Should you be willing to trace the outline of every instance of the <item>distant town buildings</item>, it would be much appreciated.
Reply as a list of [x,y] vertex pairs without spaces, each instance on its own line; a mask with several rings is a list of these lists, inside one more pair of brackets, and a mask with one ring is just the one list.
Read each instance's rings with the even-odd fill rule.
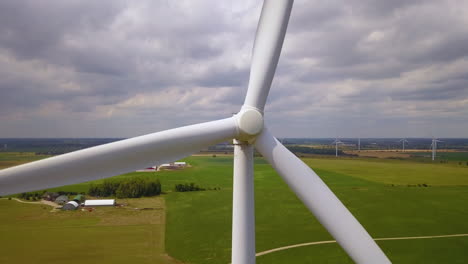
[[163,169],[177,169],[184,168],[188,165],[187,164],[186,162],[174,162],[170,163],[162,164],[161,165],[157,167],[158,172],[159,171]]
[[168,169],[166,170],[175,169],[181,169],[186,167],[189,165],[185,162],[170,162],[172,163],[167,163],[156,166],[149,167],[141,170],[137,170],[137,172],[151,172],[163,170]]

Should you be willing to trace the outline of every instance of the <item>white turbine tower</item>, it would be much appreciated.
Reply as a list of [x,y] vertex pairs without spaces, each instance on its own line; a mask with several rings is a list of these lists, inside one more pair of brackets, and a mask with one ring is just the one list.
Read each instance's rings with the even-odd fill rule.
[[403,138],[404,139],[399,140],[399,142],[402,142],[402,150],[404,153],[405,149],[405,143],[409,143],[407,139]]
[[361,148],[361,138],[358,138],[358,152],[360,152]]
[[356,263],[391,263],[372,238],[314,171],[288,150],[274,137],[264,124],[263,112],[280,54],[293,2],[292,0],[265,0],[258,25],[253,52],[249,84],[244,104],[236,115],[224,119],[182,127],[146,135],[86,149],[6,169],[0,171],[0,196],[54,187],[100,179],[126,173],[158,163],[170,162],[190,155],[208,146],[234,138],[234,175],[232,241],[232,264],[255,264],[255,236],[253,166],[253,147],[268,161],[300,199]]
[[332,144],[335,144],[335,154],[337,158],[338,156],[338,145],[341,144],[345,144],[342,142],[337,138],[336,137],[335,141],[332,142]]
[[436,156],[437,144],[439,142],[444,142],[442,141],[441,141],[433,137],[432,140],[431,146],[432,148],[432,161],[434,161]]

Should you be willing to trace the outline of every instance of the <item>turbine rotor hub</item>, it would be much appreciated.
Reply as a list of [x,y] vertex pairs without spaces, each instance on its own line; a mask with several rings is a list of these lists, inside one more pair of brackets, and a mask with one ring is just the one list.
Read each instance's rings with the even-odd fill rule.
[[237,115],[237,125],[239,132],[238,140],[247,141],[251,143],[256,136],[262,131],[264,125],[263,116],[261,112],[255,109],[248,108],[246,109],[242,109]]

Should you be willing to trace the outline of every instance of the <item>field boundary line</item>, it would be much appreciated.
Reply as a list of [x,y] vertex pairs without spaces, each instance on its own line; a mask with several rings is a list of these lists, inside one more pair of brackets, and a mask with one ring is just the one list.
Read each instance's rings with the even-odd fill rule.
[[[272,249],[256,253],[256,257],[262,256],[268,254],[279,251],[287,250],[288,249],[307,246],[324,244],[328,244],[337,243],[336,240],[328,240],[326,241],[320,241],[303,243],[286,246]],[[449,235],[445,235],[423,236],[400,237],[376,238],[373,240],[377,241],[400,240],[426,239],[440,238],[459,237],[464,237],[468,236],[468,234],[453,234]]]

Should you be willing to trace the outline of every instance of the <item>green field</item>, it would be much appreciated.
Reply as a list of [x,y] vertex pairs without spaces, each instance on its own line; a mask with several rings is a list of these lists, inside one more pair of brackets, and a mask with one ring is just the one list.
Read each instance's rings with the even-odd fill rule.
[[[0,263],[57,263],[65,261],[69,263],[95,262],[104,263],[178,263],[164,256],[164,252],[186,263],[229,263],[231,242],[232,182],[232,157],[205,157],[192,157],[185,159],[193,167],[178,171],[166,171],[154,173],[132,173],[116,177],[158,177],[163,185],[164,196],[159,197],[128,200],[127,209],[105,209],[94,214],[86,212],[65,212],[49,213],[50,206],[21,204],[14,201],[0,200]],[[468,167],[442,163],[428,164],[403,160],[377,159],[315,159],[304,159],[324,180],[366,228],[374,238],[441,235],[468,233]],[[262,158],[256,158],[255,169],[256,224],[257,252],[295,244],[333,239],[298,200],[272,168]],[[468,237],[430,239],[383,241],[378,242],[394,263],[468,263]],[[258,257],[256,263],[353,263],[336,243],[303,247],[276,252]],[[217,190],[182,193],[172,192],[175,184],[193,182],[205,188],[221,188]],[[150,222],[161,217],[163,210],[139,211],[126,210],[131,207],[163,207],[164,201],[166,209],[166,226],[161,222]],[[72,191],[86,191],[90,183],[85,183],[56,189]],[[32,253],[27,255],[20,253],[30,248]]]
[[[468,233],[468,186],[468,169],[442,164],[428,164],[391,160],[321,159],[307,159],[306,162],[311,165],[374,237],[397,237]],[[218,182],[222,185],[222,191],[214,192],[171,194],[165,197],[168,205],[167,250],[173,256],[190,263],[228,263],[230,258],[230,236],[232,191],[231,186],[231,158],[206,158],[194,159],[200,165],[182,174],[197,174],[196,182],[200,184]],[[294,244],[332,239],[269,166],[262,159],[258,159],[255,166],[257,241],[257,252]],[[434,240],[394,241],[384,241],[378,242],[396,263],[415,263],[415,259],[419,259],[419,263],[440,263],[442,259],[451,259],[450,264],[461,258],[463,264],[468,260],[468,237]],[[337,245],[319,245],[283,251],[258,257],[257,263],[353,263]],[[178,171],[161,177],[162,182],[168,183],[185,177]],[[441,256],[439,251],[431,249],[435,247],[444,247],[446,254]],[[414,187],[419,183],[427,183],[432,187]],[[205,166],[217,171],[203,173]]]
[[43,155],[35,155],[34,153],[28,152],[0,152],[0,169],[1,169],[21,164],[27,162],[29,162],[41,159],[48,157],[49,156]]
[[[466,167],[466,162],[468,162],[468,152],[437,152],[436,156],[437,160],[453,161],[458,162],[462,162]],[[432,153],[433,152],[415,152],[410,154],[413,156],[418,157],[424,157],[429,159],[430,160]]]
[[[25,204],[5,199],[0,199],[0,263],[141,263],[161,263],[168,264],[177,263],[164,256],[164,235],[165,229],[164,200],[160,198],[145,198],[143,199],[131,199],[119,201],[129,203],[127,208],[100,208],[92,212],[72,211],[64,212],[51,212],[51,206],[32,204]],[[133,207],[152,207],[154,210],[134,210]]]

